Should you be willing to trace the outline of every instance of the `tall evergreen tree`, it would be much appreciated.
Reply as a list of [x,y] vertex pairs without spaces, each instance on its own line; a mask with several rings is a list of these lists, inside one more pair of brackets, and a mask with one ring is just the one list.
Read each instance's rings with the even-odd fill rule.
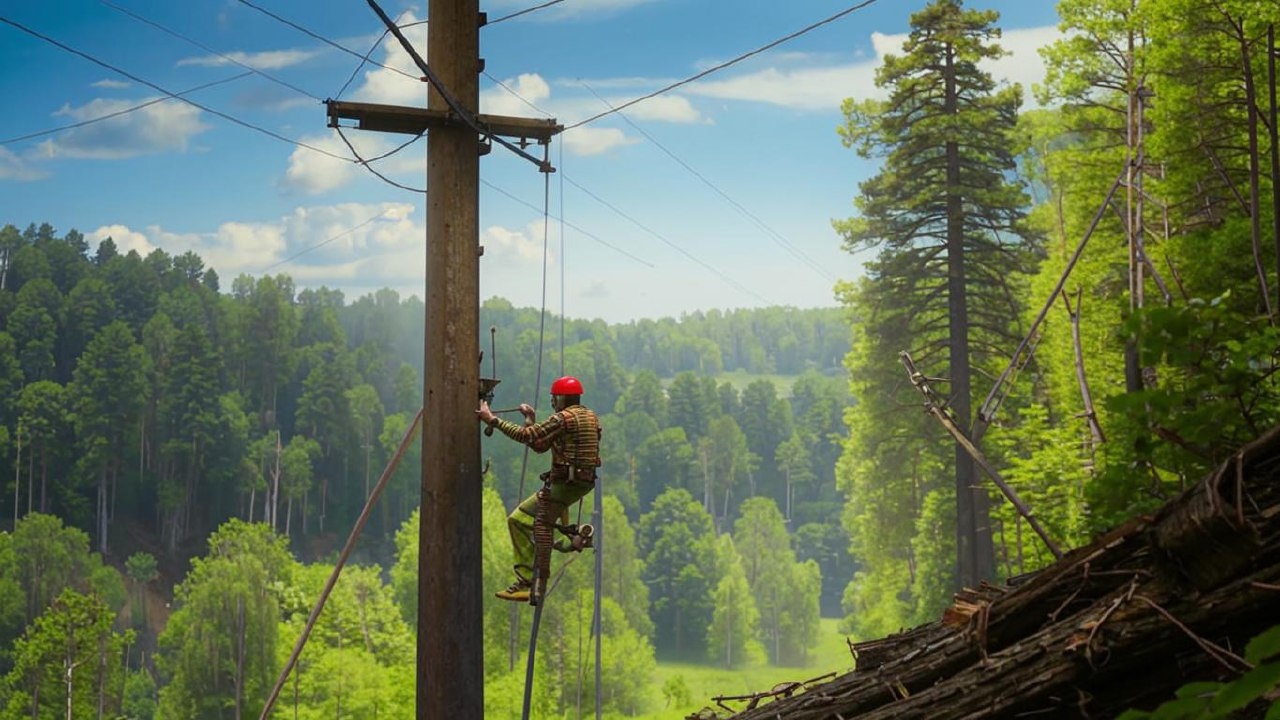
[[[1012,140],[1021,94],[1020,87],[999,87],[978,63],[1001,56],[996,12],[965,10],[959,0],[937,0],[911,17],[911,31],[900,55],[887,55],[875,81],[889,93],[886,100],[845,101],[842,139],[864,157],[883,157],[882,171],[860,185],[857,217],[836,223],[848,250],[878,249],[876,261],[868,265],[869,288],[861,297],[866,334],[893,333],[897,324],[906,326],[905,345],[880,351],[911,350],[925,372],[949,378],[950,408],[963,429],[970,429],[974,391],[971,380],[974,365],[997,359],[1016,340],[1008,327],[1019,311],[1012,279],[1026,266],[1026,246],[1018,235],[1025,196],[1009,178],[1015,166]],[[957,585],[972,585],[995,574],[985,484],[976,476],[972,458],[956,443],[952,461],[957,515]],[[862,366],[897,363],[886,353],[855,360]],[[883,418],[885,432],[893,433],[894,419]],[[902,482],[892,476],[879,478],[878,482]]]

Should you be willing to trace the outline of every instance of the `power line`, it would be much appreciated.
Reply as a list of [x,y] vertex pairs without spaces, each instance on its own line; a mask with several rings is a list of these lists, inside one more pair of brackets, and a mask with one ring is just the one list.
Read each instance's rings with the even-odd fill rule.
[[[385,182],[401,189],[425,195],[427,190],[407,186],[390,179],[375,169],[369,164],[372,160],[366,161],[359,154],[352,143],[348,140],[340,127],[335,126],[338,135],[356,158],[357,163]],[[381,159],[402,149],[423,135],[419,135],[392,151],[376,158],[373,160]]]
[[771,301],[733,279],[720,270],[693,255],[686,250],[659,233],[640,222],[566,175],[563,179],[614,212],[683,255],[690,260],[716,275],[732,287],[767,304],[773,304]]
[[[575,230],[590,239],[649,268],[655,268],[653,264],[624,249],[612,244],[574,224],[569,222],[562,217],[551,217],[558,222]],[[526,201],[482,178],[480,183],[508,198],[537,212],[543,211],[531,202]]]
[[[354,80],[356,76],[375,51],[390,32],[389,28],[384,28],[379,37],[365,54],[361,57],[361,61],[353,71],[344,84],[333,98],[340,98]],[[429,22],[427,20],[423,20],[407,24],[399,27],[402,29]],[[408,10],[402,13],[396,18],[397,22]]]
[[0,21],[39,39],[153,89],[171,98],[176,99],[216,116],[273,138],[296,146],[305,148],[345,162],[352,162],[351,158],[344,157],[307,143],[292,139],[183,97],[147,80],[42,34],[6,17],[0,16]]
[[[161,97],[144,102],[134,106],[83,121],[44,130],[17,137],[0,140],[0,145],[6,145],[46,135],[77,128],[118,117],[162,102],[166,102],[175,98],[169,97]],[[176,93],[176,95],[181,96],[250,76],[252,72],[245,72],[231,77],[207,83]]]
[[550,0],[541,4],[500,17],[487,23],[486,26],[496,24],[508,20],[548,7],[553,6],[565,0]]
[[553,117],[551,113],[539,107],[521,95],[515,90],[488,72],[484,70],[483,75],[517,99],[535,111],[548,117]]
[[[639,227],[683,254],[691,260],[712,272],[729,284],[740,291],[753,296],[764,302],[769,303],[770,301],[764,298],[754,291],[744,286],[726,275],[712,266],[700,260],[683,249],[660,234],[644,225],[602,198],[566,176],[562,168],[561,177],[562,183],[568,181],[593,198],[620,216]],[[539,112],[545,112],[526,99],[513,89],[490,75],[486,74],[487,78],[488,77],[509,93],[534,109]],[[581,229],[561,220],[562,224],[567,225],[581,232]],[[684,166],[701,178],[694,170],[686,165]],[[521,202],[532,208],[533,206],[517,199],[518,202]],[[662,146],[654,140],[654,143],[660,147]],[[561,195],[561,200],[563,203],[563,189]],[[640,131],[648,137],[648,135],[641,130]],[[704,182],[710,182],[703,178]],[[600,240],[593,236],[593,239]]]
[[402,75],[416,81],[420,81],[423,79],[394,67],[370,60],[355,51],[327,38],[277,14],[263,8],[247,0],[237,0],[241,3],[299,31],[334,48],[370,63]]
[[780,45],[868,6],[877,0],[863,0],[863,1],[838,13],[727,61],[716,65],[685,79],[671,84],[656,91],[629,101],[608,111],[602,112],[581,121],[565,126],[565,131],[587,124],[674,89],[695,81]]
[[225,60],[261,76],[270,81],[320,102],[322,99],[307,91],[229,56],[183,34],[162,25],[121,6],[115,4],[107,0],[99,0],[101,4],[126,15],[138,21],[151,26]]
[[368,4],[376,13],[390,32],[395,36],[406,52],[455,114],[474,130],[492,141],[497,142],[512,152],[532,162],[543,172],[549,172],[553,170],[547,162],[540,160],[513,143],[483,127],[469,110],[463,107],[442,82],[400,30],[375,0],[366,0]]
[[333,236],[321,242],[303,249],[293,255],[279,261],[263,269],[259,274],[264,274],[275,268],[295,260],[305,254],[325,246],[334,241],[352,233],[361,228],[385,216],[395,208],[386,208],[381,212],[356,225]]
[[[771,237],[778,244],[829,282],[835,282],[835,278],[831,276],[818,264],[792,243],[744,206],[732,198],[719,187],[671,151],[623,113],[618,111],[618,116],[662,151],[719,195]],[[612,110],[613,106],[586,83],[580,80],[580,84],[604,104]]]

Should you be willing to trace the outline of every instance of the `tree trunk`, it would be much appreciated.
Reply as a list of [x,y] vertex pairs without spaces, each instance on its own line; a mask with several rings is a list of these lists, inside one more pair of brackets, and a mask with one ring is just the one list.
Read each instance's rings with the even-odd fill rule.
[[[965,216],[961,191],[959,144],[950,139],[945,145],[947,185],[947,255],[949,322],[949,361],[951,381],[951,410],[965,434],[971,430],[971,383],[970,379],[966,275],[964,246],[965,242]],[[981,580],[994,577],[994,550],[989,525],[987,496],[984,487],[977,480],[974,460],[958,442],[954,448],[956,508],[956,541],[957,563],[956,582],[958,587],[976,587]],[[945,61],[944,111],[949,117],[958,113],[954,48],[948,46]]]
[[[1269,123],[1270,157],[1273,211],[1273,240],[1275,244],[1277,269],[1277,287],[1280,294],[1280,129],[1277,125],[1280,120],[1280,110],[1277,106],[1277,75],[1276,66],[1277,50],[1275,42],[1275,25],[1270,23],[1267,32],[1268,54]],[[1277,306],[1280,307],[1280,297],[1277,297]]]
[[1249,173],[1250,196],[1249,201],[1251,244],[1257,273],[1262,304],[1270,321],[1275,322],[1262,256],[1260,178],[1260,155],[1258,137],[1258,128],[1257,95],[1248,39],[1241,19],[1237,27],[1242,62],[1243,80],[1247,113]]

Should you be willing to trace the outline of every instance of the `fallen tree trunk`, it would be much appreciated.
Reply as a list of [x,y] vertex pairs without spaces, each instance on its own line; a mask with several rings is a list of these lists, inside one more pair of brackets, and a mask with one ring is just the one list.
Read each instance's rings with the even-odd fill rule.
[[856,670],[798,695],[771,702],[733,716],[740,718],[965,718],[1033,715],[1111,717],[1127,707],[1153,707],[1190,679],[1221,679],[1246,669],[1235,653],[1252,636],[1280,620],[1280,474],[1280,431],[1278,427],[1244,448],[1209,476],[1151,516],[1136,518],[1065,557],[1014,588],[982,588],[961,594],[940,621],[874,642],[855,645]]

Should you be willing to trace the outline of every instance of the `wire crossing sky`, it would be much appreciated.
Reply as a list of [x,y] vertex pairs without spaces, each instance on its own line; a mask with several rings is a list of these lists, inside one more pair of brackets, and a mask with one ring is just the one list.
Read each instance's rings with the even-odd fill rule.
[[[481,31],[481,114],[553,117],[571,129],[555,140],[550,227],[543,223],[544,177],[532,163],[499,147],[481,159],[482,294],[533,307],[539,305],[544,234],[550,238],[552,283],[565,289],[549,310],[618,322],[708,310],[769,305],[833,306],[835,283],[858,278],[864,258],[843,253],[830,221],[851,216],[857,188],[877,167],[839,144],[842,100],[879,96],[873,76],[884,55],[899,51],[910,17],[925,2],[712,0],[695,4],[668,0],[493,0],[480,6],[491,20]],[[94,244],[109,236],[125,251],[196,252],[227,281],[242,274],[287,273],[299,288],[328,286],[353,299],[384,287],[422,297],[424,272],[426,144],[404,136],[327,128],[321,91],[352,101],[426,106],[424,75],[367,4],[324,0],[187,0],[100,0],[68,13],[56,3],[25,3],[0,9],[0,87],[15,101],[0,121],[0,223],[50,223],[61,233],[77,228]],[[998,10],[1009,55],[988,67],[996,78],[1029,86],[1043,79],[1037,48],[1059,37],[1052,4],[1002,0],[968,5]],[[378,0],[418,53],[426,57],[427,30],[421,5]]]

